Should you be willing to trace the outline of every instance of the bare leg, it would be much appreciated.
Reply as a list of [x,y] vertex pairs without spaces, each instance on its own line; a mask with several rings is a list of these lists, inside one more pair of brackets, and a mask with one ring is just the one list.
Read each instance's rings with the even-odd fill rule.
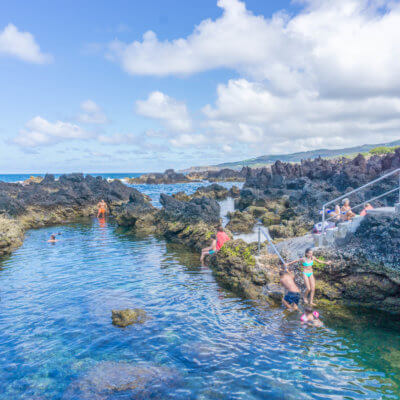
[[311,291],[310,296],[310,304],[314,306],[317,305],[313,303],[315,292],[315,279],[313,274],[309,279],[310,283],[310,287]]
[[304,275],[304,280],[306,287],[306,291],[303,298],[304,301],[307,305],[309,302],[309,301],[308,297],[310,293],[311,289],[311,287],[310,282],[308,277]]
[[285,307],[289,310],[292,310],[292,306],[286,301],[283,299],[282,298],[282,302]]
[[202,249],[200,260],[203,267],[204,265],[204,259],[207,254],[209,254],[209,252],[212,248],[211,247],[207,247],[207,248]]

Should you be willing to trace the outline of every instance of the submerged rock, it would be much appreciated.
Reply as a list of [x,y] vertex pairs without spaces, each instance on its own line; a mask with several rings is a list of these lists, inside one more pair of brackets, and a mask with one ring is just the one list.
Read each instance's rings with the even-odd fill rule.
[[145,322],[148,318],[147,314],[144,310],[140,309],[126,309],[122,310],[112,310],[112,324],[121,327],[125,327],[134,324],[141,324]]
[[79,379],[71,384],[66,391],[63,397],[64,400],[71,400],[75,399],[86,400],[110,400],[120,398],[126,398],[138,400],[146,400],[152,398],[173,398],[169,391],[180,383],[180,378],[177,372],[167,367],[149,364],[139,365],[135,365],[124,362],[105,361],[98,364]]

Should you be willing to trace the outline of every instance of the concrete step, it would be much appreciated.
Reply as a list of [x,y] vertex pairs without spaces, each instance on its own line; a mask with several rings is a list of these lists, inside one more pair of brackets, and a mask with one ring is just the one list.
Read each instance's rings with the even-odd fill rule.
[[370,210],[367,211],[367,214],[372,215],[393,215],[395,212],[395,207],[379,207],[381,208],[377,208]]

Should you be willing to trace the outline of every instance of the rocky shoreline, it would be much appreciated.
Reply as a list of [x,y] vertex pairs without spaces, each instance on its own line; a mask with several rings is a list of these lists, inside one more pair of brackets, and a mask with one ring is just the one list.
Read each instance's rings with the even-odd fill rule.
[[[216,184],[200,188],[192,195],[180,192],[170,196],[162,194],[160,198],[162,209],[155,208],[147,197],[134,188],[126,186],[119,181],[108,182],[104,179],[78,174],[64,175],[57,181],[49,174],[40,183],[18,184],[0,183],[0,256],[9,253],[22,243],[24,233],[27,229],[74,220],[79,217],[95,215],[97,202],[102,198],[109,204],[110,212],[120,226],[137,234],[145,235],[152,234],[160,235],[169,241],[185,245],[197,252],[209,244],[211,236],[221,222],[219,201],[234,196],[236,209],[229,217],[227,232],[251,231],[257,219],[268,227],[273,237],[284,241],[280,244],[284,254],[290,240],[303,237],[318,217],[318,209],[323,202],[347,191],[400,165],[400,150],[390,155],[365,159],[361,155],[354,159],[305,161],[297,165],[276,163],[269,169],[247,170],[245,184],[242,190],[235,188],[228,190]],[[333,261],[333,267],[315,265],[315,273],[317,281],[316,296],[324,305],[359,305],[400,314],[400,216],[387,217],[369,216],[363,221],[353,238],[345,244],[335,247],[318,249],[317,255]],[[282,290],[279,285],[280,260],[264,251],[258,256],[256,243],[249,244],[241,240],[231,240],[216,254],[210,257],[210,265],[219,282],[244,297],[278,305],[282,296]],[[379,190],[386,189],[391,182],[380,185]],[[298,273],[297,282],[302,284],[302,277]],[[375,193],[371,190],[367,196]]]

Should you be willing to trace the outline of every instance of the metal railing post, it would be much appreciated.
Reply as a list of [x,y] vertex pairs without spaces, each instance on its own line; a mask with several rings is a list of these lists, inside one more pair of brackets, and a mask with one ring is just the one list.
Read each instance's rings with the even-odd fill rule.
[[399,204],[400,202],[400,170],[399,172]]
[[262,227],[258,226],[258,255],[260,255],[261,249],[261,228]]
[[320,240],[319,242],[321,248],[323,244],[323,240],[325,232],[325,205],[323,205],[322,210],[322,225],[321,230]]

